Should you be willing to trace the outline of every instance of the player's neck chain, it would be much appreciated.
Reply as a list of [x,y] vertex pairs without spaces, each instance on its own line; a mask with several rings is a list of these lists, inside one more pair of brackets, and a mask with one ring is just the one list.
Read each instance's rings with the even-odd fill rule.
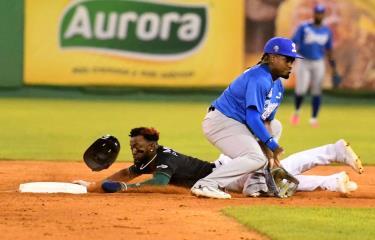
[[156,158],[157,154],[155,154],[155,156],[148,162],[144,165],[143,164],[140,166],[140,170],[143,170],[145,168]]

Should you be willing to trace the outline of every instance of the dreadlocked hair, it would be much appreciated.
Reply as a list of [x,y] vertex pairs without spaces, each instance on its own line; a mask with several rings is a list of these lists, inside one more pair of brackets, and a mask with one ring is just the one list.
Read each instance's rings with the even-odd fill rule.
[[[265,53],[264,52],[260,60],[256,65],[263,64],[261,63],[265,63],[269,60],[268,59],[269,54]],[[250,67],[246,68],[248,69],[252,68]]]
[[133,128],[130,132],[129,136],[131,137],[142,136],[147,140],[150,141],[155,141],[155,142],[159,140],[159,132],[154,128],[138,127],[140,128]]
[[269,55],[270,54],[264,53],[261,58],[261,59],[257,64],[257,65],[265,62],[267,59]]

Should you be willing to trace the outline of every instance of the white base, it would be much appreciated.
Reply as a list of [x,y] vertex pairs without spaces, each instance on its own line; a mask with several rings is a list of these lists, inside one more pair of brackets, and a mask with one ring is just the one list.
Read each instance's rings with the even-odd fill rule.
[[83,194],[87,193],[87,190],[85,186],[78,185],[78,184],[59,182],[32,182],[28,183],[20,184],[19,189],[20,192],[25,193],[64,193],[79,194]]

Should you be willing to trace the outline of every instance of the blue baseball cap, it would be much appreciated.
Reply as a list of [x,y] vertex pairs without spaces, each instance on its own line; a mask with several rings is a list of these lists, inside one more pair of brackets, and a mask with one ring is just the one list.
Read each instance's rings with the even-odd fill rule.
[[314,8],[314,12],[317,13],[324,13],[325,11],[325,6],[321,4],[317,4]]
[[296,44],[294,42],[287,38],[281,37],[274,37],[267,41],[267,42],[264,47],[264,53],[280,55],[296,58],[303,58],[301,55],[297,54]]

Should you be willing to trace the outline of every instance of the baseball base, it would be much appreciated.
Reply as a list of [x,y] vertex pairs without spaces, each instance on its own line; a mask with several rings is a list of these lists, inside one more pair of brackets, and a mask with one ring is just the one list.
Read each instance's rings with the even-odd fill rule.
[[20,184],[19,188],[19,192],[24,193],[64,193],[79,194],[83,194],[87,193],[87,191],[86,187],[77,184],[60,182],[29,182],[31,183],[26,183]]

